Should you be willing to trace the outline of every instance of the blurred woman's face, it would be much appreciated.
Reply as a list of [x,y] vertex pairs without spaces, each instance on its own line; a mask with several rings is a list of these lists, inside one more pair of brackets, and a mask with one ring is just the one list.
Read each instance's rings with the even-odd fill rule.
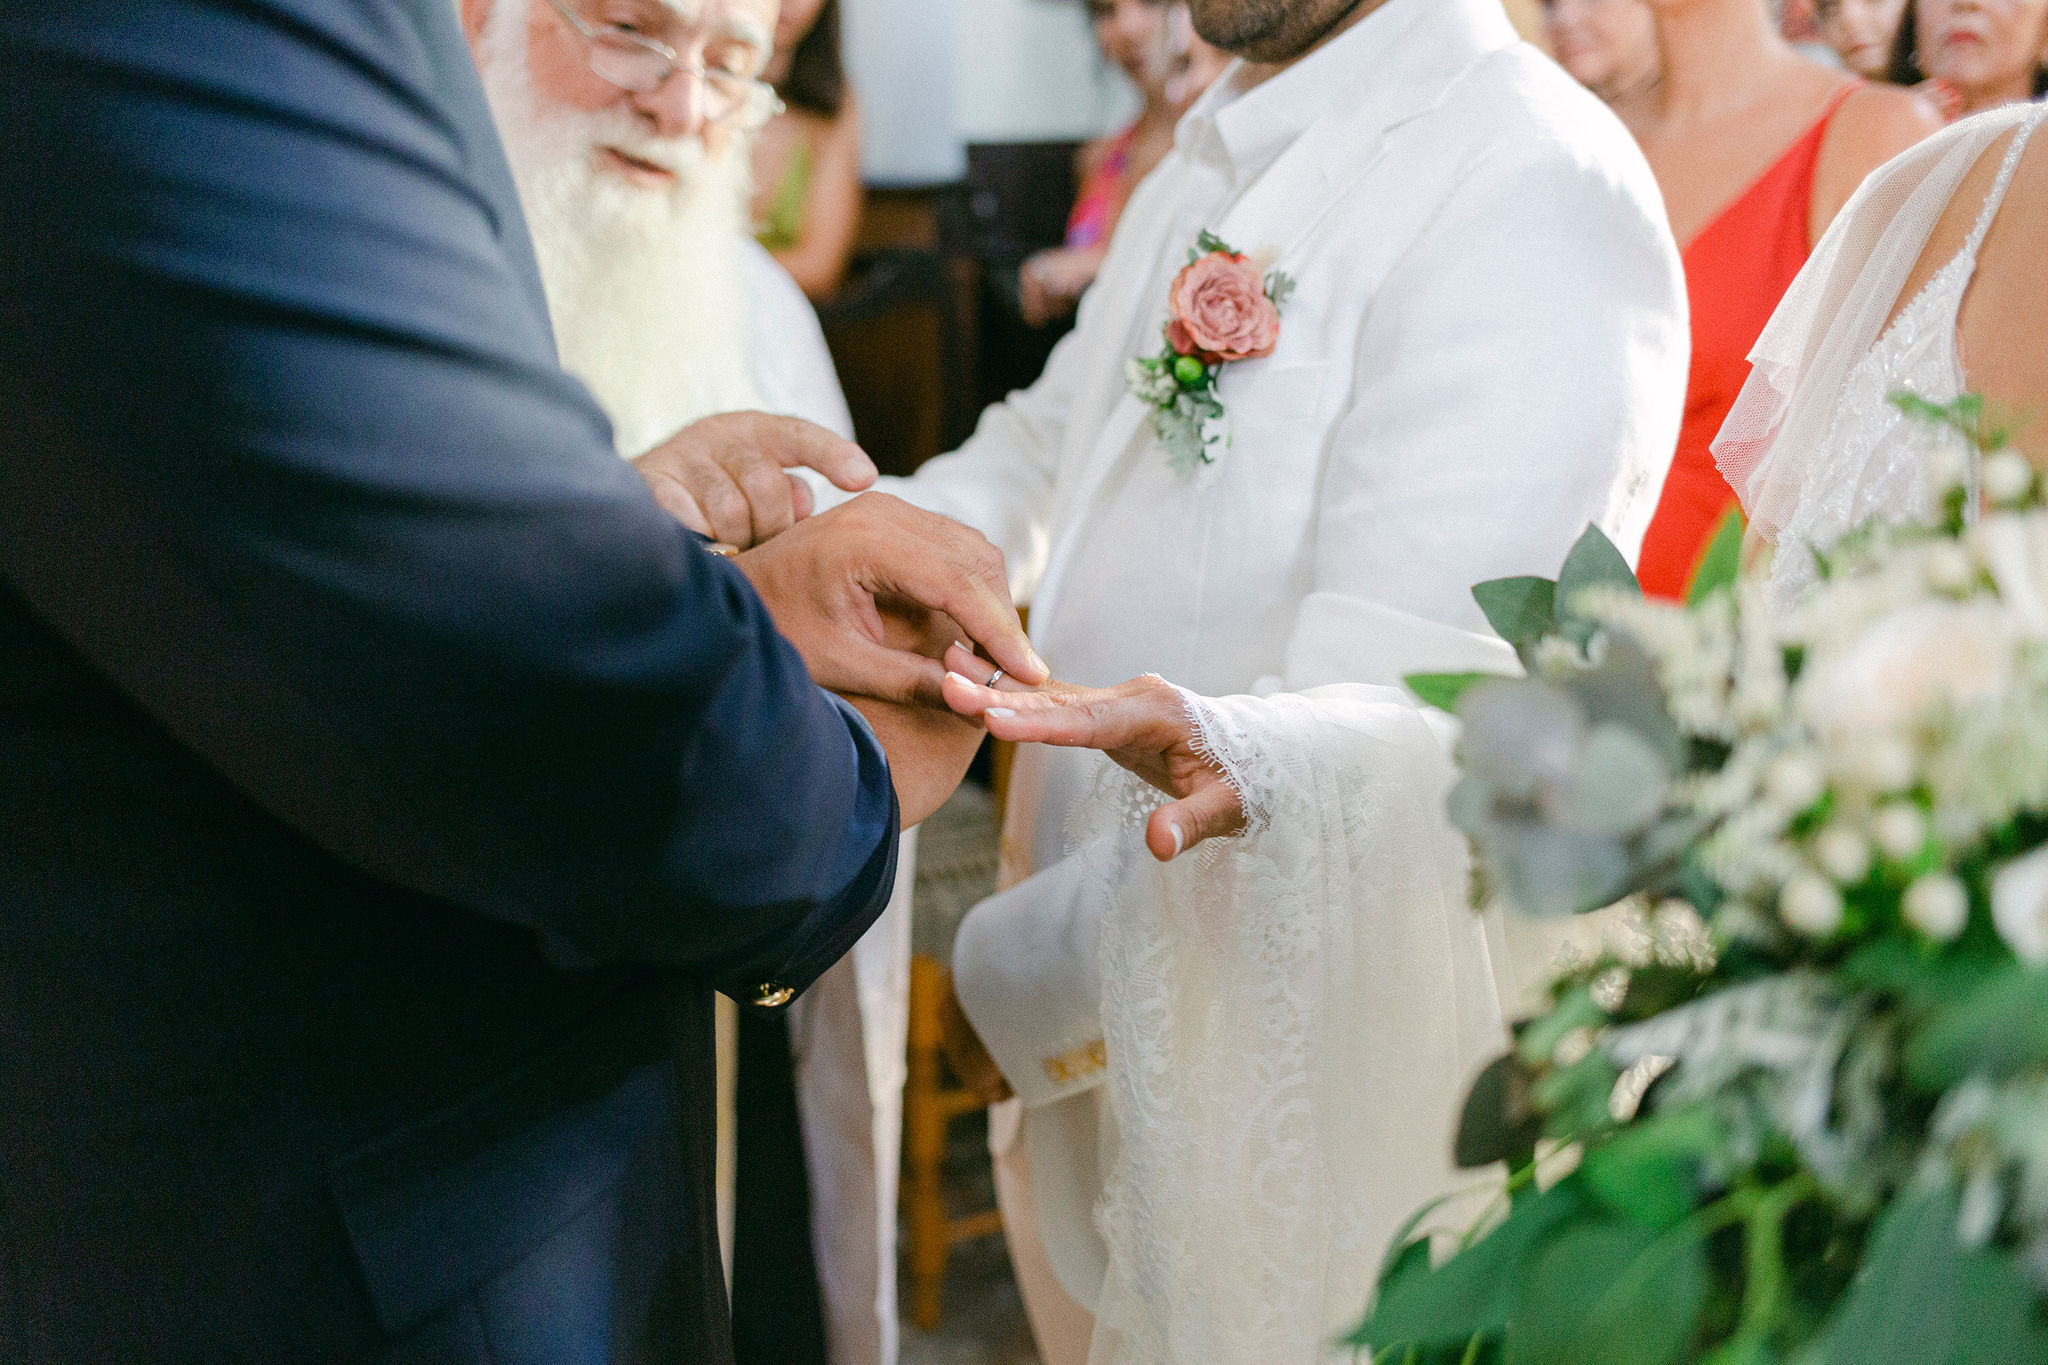
[[1917,40],[1920,65],[1926,75],[1947,80],[1963,94],[1965,113],[2031,98],[2034,76],[2048,47],[2048,0],[1921,0],[1917,12]]
[[1149,95],[1156,95],[1167,74],[1169,53],[1168,15],[1170,0],[1088,0],[1088,11],[1097,43],[1106,56],[1118,65],[1135,84]]
[[1905,0],[1833,0],[1832,4],[1824,7],[1821,28],[1824,38],[1851,71],[1866,78],[1882,79],[1888,67],[1893,43],[1905,6]]
[[1547,36],[1554,56],[1568,73],[1608,101],[1643,83],[1657,67],[1657,57],[1653,11],[1641,0],[1545,0],[1544,11]]

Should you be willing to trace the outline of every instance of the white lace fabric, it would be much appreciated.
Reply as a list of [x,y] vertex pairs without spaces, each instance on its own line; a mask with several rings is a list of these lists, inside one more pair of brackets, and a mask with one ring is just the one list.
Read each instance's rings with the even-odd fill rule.
[[[1866,521],[1921,516],[1931,510],[1926,473],[1932,444],[1948,438],[1899,412],[1890,399],[1902,389],[1939,403],[1957,398],[1967,384],[1956,343],[1956,323],[1983,244],[2029,138],[2048,108],[2024,105],[1994,110],[1953,126],[1875,172],[1832,225],[1752,351],[1752,375],[1714,446],[1720,469],[1739,495],[1754,528],[1779,547],[1771,569],[1770,597],[1779,606],[1796,601],[1816,578],[1815,554]],[[1957,191],[1985,153],[2010,132],[2012,136],[1998,175],[1963,246],[1901,310],[1903,290]]]
[[1160,802],[1119,771],[1076,814],[1074,833],[1124,831],[1101,936],[1102,1013],[1109,1064],[1106,1091],[1116,1129],[1097,1218],[1110,1261],[1097,1308],[1092,1365],[1307,1365],[1349,1357],[1331,1342],[1361,1316],[1385,1245],[1422,1203],[1460,1183],[1449,1162],[1452,1129],[1464,1083],[1500,1046],[1502,1032],[1482,925],[1466,903],[1466,851],[1441,814],[1453,773],[1442,742],[1415,707],[1388,689],[1347,685],[1267,698],[1188,699],[1206,752],[1242,795],[1254,821],[1245,833],[1160,866],[1129,835],[1134,814]]

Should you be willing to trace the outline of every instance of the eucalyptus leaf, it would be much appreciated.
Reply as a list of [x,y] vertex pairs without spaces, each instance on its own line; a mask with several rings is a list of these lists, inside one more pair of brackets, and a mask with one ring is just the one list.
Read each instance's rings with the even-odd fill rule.
[[1471,592],[1493,629],[1504,641],[1517,646],[1529,644],[1556,631],[1555,604],[1556,585],[1550,580],[1526,576],[1491,580],[1477,584]]
[[1578,834],[1615,836],[1634,833],[1650,823],[1663,807],[1669,771],[1659,754],[1634,731],[1615,724],[1595,728],[1579,751],[1577,768],[1566,782],[1547,786],[1542,807],[1547,823],[1560,830]]
[[1960,1200],[1947,1187],[1905,1195],[1879,1218],[1859,1274],[1811,1352],[1815,1365],[1970,1365],[2048,1361],[2048,1332],[2043,1331],[2031,1289],[2006,1254],[1992,1250],[1964,1250],[1956,1236]]
[[1611,635],[1598,665],[1573,674],[1565,685],[1592,725],[1617,724],[1632,730],[1645,740],[1673,773],[1681,771],[1685,753],[1684,737],[1669,711],[1653,660],[1638,643],[1623,635]]
[[1623,556],[1597,525],[1589,525],[1568,554],[1555,585],[1555,613],[1559,632],[1574,643],[1583,646],[1597,630],[1594,624],[1575,615],[1574,605],[1580,593],[1593,586],[1611,586],[1639,594],[1640,588],[1634,573]]
[[1689,1226],[1662,1231],[1627,1222],[1595,1221],[1565,1226],[1546,1240],[1531,1271],[1518,1284],[1506,1341],[1505,1365],[1673,1365],[1691,1341],[1708,1293],[1708,1268],[1703,1244]]

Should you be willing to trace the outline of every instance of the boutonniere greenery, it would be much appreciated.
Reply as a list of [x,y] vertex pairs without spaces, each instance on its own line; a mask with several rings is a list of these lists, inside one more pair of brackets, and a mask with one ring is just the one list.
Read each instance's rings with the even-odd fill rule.
[[1279,271],[1264,272],[1250,258],[1205,229],[1169,289],[1169,315],[1159,353],[1128,360],[1125,374],[1131,392],[1154,410],[1150,420],[1174,471],[1185,476],[1214,469],[1231,443],[1227,414],[1216,387],[1224,365],[1271,355],[1278,341],[1281,309],[1294,288],[1294,280]]

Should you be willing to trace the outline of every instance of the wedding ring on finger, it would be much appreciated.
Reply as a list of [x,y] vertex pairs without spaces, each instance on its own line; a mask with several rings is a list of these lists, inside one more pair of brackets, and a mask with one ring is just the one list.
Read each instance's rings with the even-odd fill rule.
[[999,666],[991,675],[985,683],[984,686],[989,689],[994,689],[1002,678],[1005,676],[1005,670]]

